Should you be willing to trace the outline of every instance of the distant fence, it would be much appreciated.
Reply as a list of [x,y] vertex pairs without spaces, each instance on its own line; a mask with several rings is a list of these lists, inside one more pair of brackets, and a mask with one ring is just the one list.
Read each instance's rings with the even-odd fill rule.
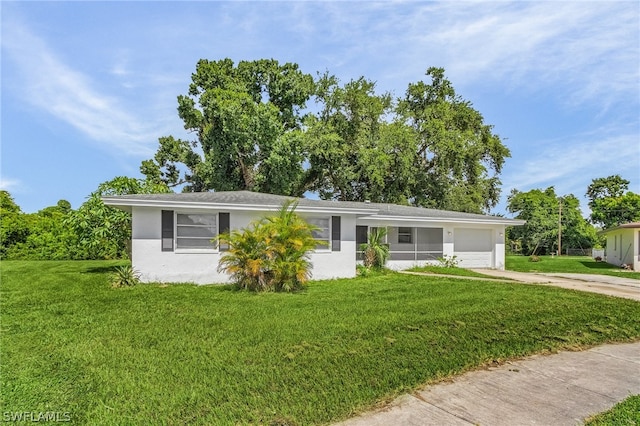
[[[582,249],[581,248],[575,249],[574,249],[569,248],[565,249],[565,254],[569,256],[587,256],[594,257],[596,256],[591,253],[594,251],[592,248]],[[604,255],[604,250],[601,256],[602,258]]]

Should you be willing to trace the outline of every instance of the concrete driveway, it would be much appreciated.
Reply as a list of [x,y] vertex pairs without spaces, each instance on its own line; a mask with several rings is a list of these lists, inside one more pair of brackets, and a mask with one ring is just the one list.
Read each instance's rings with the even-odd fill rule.
[[497,278],[506,278],[524,283],[550,285],[560,287],[583,291],[592,292],[640,301],[640,280],[635,279],[603,275],[589,274],[555,273],[530,273],[481,269],[476,269],[474,271]]

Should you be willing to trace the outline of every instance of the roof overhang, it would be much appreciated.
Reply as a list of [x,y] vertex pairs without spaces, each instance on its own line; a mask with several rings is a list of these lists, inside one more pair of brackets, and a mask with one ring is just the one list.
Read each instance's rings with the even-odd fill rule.
[[[171,209],[195,209],[210,210],[210,209],[234,211],[277,211],[281,209],[282,205],[268,204],[220,203],[221,202],[210,203],[198,201],[199,202],[157,200],[110,197],[102,197],[102,201],[107,205],[129,212],[135,207],[145,207]],[[374,214],[379,210],[372,208],[347,208],[335,206],[335,208],[324,206],[323,207],[298,205],[295,212],[302,213],[318,213],[341,214],[368,215]]]
[[614,231],[624,229],[636,229],[640,228],[640,222],[633,222],[631,223],[623,224],[615,227],[599,231],[598,234],[601,235]]
[[379,215],[376,214],[358,218],[358,221],[377,221],[400,222],[413,222],[436,223],[474,224],[496,225],[513,226],[518,226],[523,225],[527,222],[525,220],[504,218],[496,217],[478,218],[432,217],[414,216]]

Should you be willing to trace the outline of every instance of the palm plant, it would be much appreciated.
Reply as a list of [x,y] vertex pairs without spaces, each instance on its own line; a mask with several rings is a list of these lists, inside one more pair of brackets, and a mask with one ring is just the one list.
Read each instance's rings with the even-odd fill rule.
[[315,228],[295,213],[296,204],[292,201],[285,203],[276,215],[263,218],[246,229],[221,235],[218,239],[219,243],[229,245],[229,250],[221,257],[218,270],[229,273],[234,281],[242,288],[257,291],[292,291],[300,288],[310,279],[312,265],[309,260],[309,254],[318,243],[313,237],[312,232]]
[[363,253],[363,262],[365,267],[370,268],[382,269],[386,263],[390,256],[389,246],[384,242],[387,234],[387,227],[377,227],[370,229],[367,242],[360,245],[360,249]]
[[269,260],[266,255],[267,240],[262,229],[256,223],[252,227],[238,231],[238,230],[223,234],[218,237],[219,244],[226,244],[229,248],[221,258],[219,262],[218,270],[223,271],[229,274],[234,282],[241,288],[254,291],[263,291],[268,289],[269,281],[267,277],[269,268]]
[[297,202],[290,201],[283,204],[277,215],[265,218],[264,221],[270,235],[272,270],[274,277],[275,290],[282,290],[289,291],[301,288],[310,278],[312,265],[309,260],[309,253],[316,247],[317,242],[313,237],[312,230],[317,229],[295,213]]

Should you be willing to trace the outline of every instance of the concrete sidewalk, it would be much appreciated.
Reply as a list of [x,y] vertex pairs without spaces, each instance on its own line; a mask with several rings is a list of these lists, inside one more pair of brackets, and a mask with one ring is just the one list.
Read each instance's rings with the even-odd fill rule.
[[579,425],[590,416],[606,410],[631,395],[640,394],[640,342],[628,344],[610,344],[579,352],[563,352],[551,355],[539,355],[484,370],[474,371],[455,378],[450,382],[433,385],[411,394],[400,397],[383,410],[367,413],[340,423],[340,426],[413,425]]

